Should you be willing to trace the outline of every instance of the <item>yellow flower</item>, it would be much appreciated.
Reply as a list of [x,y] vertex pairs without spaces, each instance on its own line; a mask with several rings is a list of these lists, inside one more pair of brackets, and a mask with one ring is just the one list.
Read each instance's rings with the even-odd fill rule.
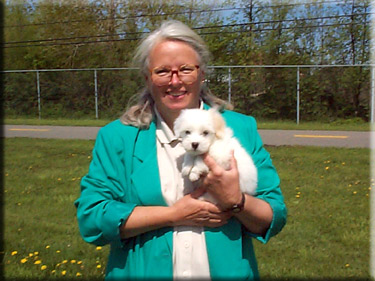
[[46,265],[42,265],[41,268],[41,270],[44,270],[48,267]]
[[60,181],[63,179],[59,178],[56,180]]
[[36,251],[35,253],[34,251],[34,255],[38,255],[40,253]]
[[63,275],[66,275],[66,270],[64,270],[60,273]]
[[56,271],[57,270],[52,270],[51,272],[53,275]]
[[67,263],[69,261],[67,260],[63,260],[62,263],[63,264]]
[[329,170],[329,167],[325,167],[325,170]]
[[78,265],[82,264],[82,261],[78,261],[77,263]]
[[97,246],[96,249],[97,250],[99,251],[103,249],[102,248],[101,246]]
[[71,264],[75,264],[76,262],[76,260],[71,260]]
[[50,247],[50,245],[48,245],[44,248],[49,249]]
[[41,264],[41,260],[38,260],[33,263],[35,264]]
[[357,191],[353,191],[354,196],[356,193],[357,195]]
[[101,267],[100,263],[99,265],[98,263],[97,268],[100,269]]
[[345,267],[349,267],[350,265],[348,262],[346,265],[345,263]]
[[300,195],[297,195],[294,197],[299,198],[300,198]]
[[27,258],[25,258],[21,260],[21,264],[22,262],[23,264],[27,262]]
[[13,256],[17,254],[19,252],[15,251],[14,251],[10,254]]
[[56,253],[60,253],[62,251],[58,250],[57,249]]
[[77,272],[76,275],[76,277],[79,277],[83,275],[79,272]]

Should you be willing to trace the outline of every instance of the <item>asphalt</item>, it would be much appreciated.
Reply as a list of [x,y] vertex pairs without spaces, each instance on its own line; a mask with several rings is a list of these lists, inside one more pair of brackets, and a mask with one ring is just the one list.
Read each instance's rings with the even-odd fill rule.
[[[375,132],[339,131],[322,131],[290,130],[258,130],[265,145],[278,146],[310,146],[333,147],[360,148],[375,148]],[[15,137],[41,138],[60,139],[79,139],[94,140],[100,127],[63,126],[41,126],[19,125],[2,125],[2,128],[0,137],[10,138]]]

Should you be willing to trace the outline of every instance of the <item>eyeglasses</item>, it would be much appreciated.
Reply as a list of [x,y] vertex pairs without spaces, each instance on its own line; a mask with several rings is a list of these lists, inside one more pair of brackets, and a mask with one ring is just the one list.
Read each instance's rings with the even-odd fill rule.
[[174,73],[176,73],[181,81],[186,84],[191,84],[197,80],[199,65],[186,64],[179,66],[178,70],[172,70],[170,67],[166,66],[157,67],[151,70],[151,76],[153,83],[157,85],[158,86],[165,86],[169,84]]

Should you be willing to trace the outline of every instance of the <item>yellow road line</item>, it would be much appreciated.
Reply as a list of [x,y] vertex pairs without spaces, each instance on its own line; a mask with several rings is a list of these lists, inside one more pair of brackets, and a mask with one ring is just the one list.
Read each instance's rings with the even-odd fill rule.
[[41,131],[39,132],[49,131],[49,129],[8,129],[11,131]]
[[294,135],[294,137],[301,138],[323,138],[340,139],[345,139],[349,137],[347,136],[339,136],[323,135]]

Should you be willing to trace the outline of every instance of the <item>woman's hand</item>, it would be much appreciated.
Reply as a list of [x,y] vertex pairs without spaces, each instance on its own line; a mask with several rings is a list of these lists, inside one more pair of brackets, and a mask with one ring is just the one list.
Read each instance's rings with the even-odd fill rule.
[[228,219],[232,216],[230,212],[223,212],[219,207],[212,203],[207,201],[199,200],[198,197],[202,195],[206,191],[200,188],[185,196],[179,200],[171,207],[174,211],[173,226],[195,226],[214,227],[218,227],[226,224]]
[[237,163],[232,150],[231,165],[229,170],[224,169],[215,162],[213,158],[206,154],[203,157],[204,162],[208,167],[210,171],[203,179],[202,183],[202,187],[206,189],[218,202],[219,206],[224,210],[228,209],[232,206],[241,202],[242,194],[240,189],[239,180],[239,175],[237,167]]
[[191,226],[214,227],[219,227],[227,223],[228,219],[233,215],[229,212],[223,212],[214,204],[209,202],[197,199],[201,195],[205,192],[203,189],[197,189],[192,193],[185,196],[179,200],[172,206],[168,207],[160,206],[136,206],[125,223],[120,228],[120,235],[122,239],[133,237],[149,231],[168,226]]
[[[210,171],[203,179],[203,183],[202,188],[206,189],[218,202],[218,203],[223,210],[227,210],[235,204],[239,204],[241,201],[242,193],[239,184],[239,175],[237,167],[237,163],[232,152],[231,165],[230,170],[225,170],[216,163],[213,158],[208,155],[204,155],[203,159]],[[247,194],[245,194],[245,200],[244,209],[240,212],[233,215],[252,233],[264,236],[266,233],[273,219],[273,210],[267,202]]]

